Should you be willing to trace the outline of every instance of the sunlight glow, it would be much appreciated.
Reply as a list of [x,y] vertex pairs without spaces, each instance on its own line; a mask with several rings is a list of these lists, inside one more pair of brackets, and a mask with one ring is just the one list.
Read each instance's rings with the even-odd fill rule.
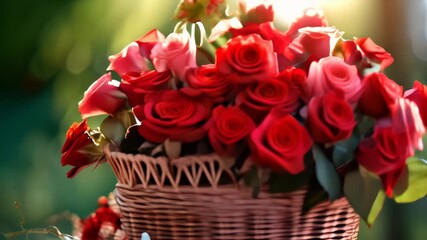
[[320,0],[271,0],[275,13],[276,19],[277,17],[279,21],[283,23],[288,24],[303,13],[303,10],[309,7],[320,7]]

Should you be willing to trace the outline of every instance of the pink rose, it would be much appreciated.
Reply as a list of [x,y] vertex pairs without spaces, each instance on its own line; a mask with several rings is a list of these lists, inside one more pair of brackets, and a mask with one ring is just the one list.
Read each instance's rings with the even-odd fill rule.
[[292,22],[291,22],[289,27],[287,31],[286,30],[286,35],[295,38],[298,34],[299,29],[306,27],[324,27],[328,26],[327,20],[326,19],[322,11],[318,9],[314,8],[307,8],[304,12],[302,16],[296,19]]
[[272,43],[263,39],[258,34],[253,34],[246,36],[238,36],[229,40],[227,44],[216,51],[216,65],[219,72],[227,77],[232,82],[236,84],[246,84],[254,82],[262,81],[273,78],[278,72],[276,54],[274,53]]
[[349,103],[343,98],[342,94],[332,91],[331,91],[320,97],[316,96],[311,99],[308,105],[307,126],[314,141],[320,143],[331,143],[346,139],[350,137],[353,129],[357,123],[354,118],[353,110]]
[[249,116],[238,107],[225,107],[220,105],[213,110],[213,114],[211,119],[212,125],[209,131],[209,138],[211,145],[217,154],[221,156],[229,156],[236,157],[240,152],[246,143],[246,141],[244,141],[255,128],[255,125]]
[[361,165],[369,171],[376,174],[381,177],[387,195],[391,197],[393,189],[400,175],[405,167],[406,159],[411,156],[409,148],[408,139],[405,133],[396,133],[392,127],[383,127],[376,125],[373,136],[362,140],[356,152],[355,158],[359,163]]
[[210,117],[211,113],[212,104],[210,100],[202,96],[196,97],[190,97],[177,90],[163,90],[146,95],[145,100],[145,104],[137,106],[133,109],[135,115],[141,122],[138,131],[143,138],[155,143],[161,143],[168,139],[176,141],[189,142],[194,142],[199,140],[206,136],[208,127],[206,123]]
[[362,82],[361,93],[358,105],[360,111],[365,114],[372,117],[377,118],[383,117],[390,114],[396,106],[397,102],[395,101],[402,96],[403,92],[403,88],[395,82],[382,73],[372,73],[364,78]]
[[70,127],[66,134],[66,139],[62,148],[61,151],[62,154],[61,161],[62,166],[69,165],[74,166],[67,174],[67,178],[72,178],[82,170],[92,164],[102,159],[102,153],[97,154],[94,150],[95,145],[92,139],[88,133],[89,129],[87,124],[87,120],[84,120],[80,123],[73,123]]
[[383,48],[377,45],[369,38],[360,38],[356,40],[357,45],[358,45],[368,59],[372,61],[380,64],[380,70],[382,71],[387,67],[392,64],[394,60],[390,53],[386,52]]
[[151,56],[154,65],[157,71],[161,72],[165,71],[169,69],[173,72],[173,74],[181,80],[185,80],[185,73],[188,69],[197,67],[196,60],[196,46],[194,41],[187,32],[182,33],[172,33],[167,36],[166,40],[155,45],[151,52]]
[[425,130],[417,105],[413,102],[407,99],[401,98],[397,102],[397,106],[391,115],[392,127],[394,132],[398,134],[406,134],[408,140],[410,156],[415,154],[414,149],[423,150],[423,145],[422,138],[425,132]]
[[107,70],[113,70],[119,74],[122,78],[126,74],[137,74],[149,70],[146,61],[149,57],[152,49],[158,42],[162,42],[164,40],[164,36],[157,30],[155,29],[148,33],[137,40],[131,43],[123,49],[119,54],[113,55],[109,57],[110,64]]
[[355,104],[358,100],[361,83],[356,66],[346,64],[343,60],[337,57],[329,57],[321,59],[319,62],[313,62],[310,67],[307,79],[308,96],[321,96],[332,90],[338,90],[344,92],[344,98],[351,104]]
[[216,66],[212,64],[208,64],[200,67],[188,70],[186,74],[186,81],[189,86],[181,89],[186,94],[190,95],[194,95],[205,94],[210,97],[216,102],[223,102],[226,100],[232,89],[232,86],[230,82],[226,80],[225,76],[224,76],[217,71]]
[[93,116],[104,114],[113,114],[117,112],[122,109],[125,105],[126,101],[126,96],[118,87],[120,83],[116,80],[112,80],[111,73],[107,73],[102,76],[92,84],[84,94],[83,99],[78,103],[80,112],[83,119]]
[[412,89],[409,90],[404,93],[404,97],[412,101],[417,105],[422,119],[425,127],[426,126],[427,128],[427,86],[418,81],[415,81]]
[[236,98],[236,104],[241,108],[253,119],[255,123],[259,124],[269,112],[272,108],[276,107],[290,114],[294,113],[299,106],[298,100],[299,96],[297,92],[292,89],[290,82],[286,83],[275,79],[273,80],[260,82],[248,85],[245,90],[239,92]]
[[336,44],[339,39],[341,39],[342,33],[333,27],[306,27],[299,30],[299,35],[288,46],[283,53],[283,58],[281,68],[292,66],[303,63],[303,68],[308,68],[313,61],[317,61],[323,58],[329,57]]
[[170,71],[158,72],[155,70],[132,74],[125,74],[122,81],[120,83],[120,89],[125,93],[128,98],[129,105],[133,107],[137,105],[141,105],[144,104],[144,98],[146,94],[157,91],[170,88],[170,80],[172,76]]
[[277,109],[273,109],[260,125],[252,133],[249,140],[252,160],[257,164],[263,167],[269,168],[278,172],[288,172],[292,174],[297,174],[301,172],[305,169],[304,162],[304,155],[308,152],[312,145],[312,141],[305,127],[295,119],[292,115],[284,113]]

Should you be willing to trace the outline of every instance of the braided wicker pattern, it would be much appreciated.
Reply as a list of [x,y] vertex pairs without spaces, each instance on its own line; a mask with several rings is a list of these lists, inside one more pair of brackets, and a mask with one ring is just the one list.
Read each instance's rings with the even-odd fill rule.
[[[304,216],[301,212],[305,190],[299,190],[292,193],[270,194],[266,189],[262,189],[257,199],[252,198],[250,189],[239,187],[231,172],[220,165],[215,155],[185,157],[170,161],[164,158],[153,158],[142,155],[133,155],[110,151],[106,149],[107,158],[119,180],[116,186],[116,198],[122,213],[122,220],[125,231],[131,239],[139,240],[142,232],[148,232],[152,240],[167,239],[286,239],[312,239],[357,239],[359,218],[344,197],[332,203],[324,203],[317,206]],[[226,179],[231,184],[223,184],[223,179]]]

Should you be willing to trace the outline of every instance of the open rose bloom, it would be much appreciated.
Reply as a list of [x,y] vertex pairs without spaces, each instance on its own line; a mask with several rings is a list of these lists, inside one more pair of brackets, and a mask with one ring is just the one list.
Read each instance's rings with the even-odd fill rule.
[[[373,223],[379,212],[386,196],[398,202],[411,202],[422,198],[427,192],[427,162],[416,156],[423,150],[423,138],[427,124],[427,86],[417,80],[413,88],[405,90],[383,72],[393,61],[392,55],[369,38],[344,38],[344,33],[328,24],[321,11],[307,8],[304,15],[292,22],[287,30],[276,28],[273,23],[274,13],[272,6],[264,1],[250,9],[242,2],[238,15],[230,16],[224,12],[226,1],[202,1],[182,1],[176,17],[181,21],[172,33],[166,35],[155,29],[132,42],[119,53],[110,57],[109,73],[101,77],[86,91],[79,105],[84,125],[72,125],[63,150],[62,164],[75,166],[68,176],[73,177],[82,169],[100,160],[99,153],[108,144],[113,144],[123,152],[175,158],[180,156],[215,153],[223,160],[226,166],[232,166],[238,179],[254,169],[267,177],[258,179],[268,186],[268,175],[284,175],[286,180],[279,184],[283,192],[290,191],[287,180],[323,194],[329,198],[310,202],[314,205],[327,200],[332,201],[345,196],[360,215],[369,225]],[[89,129],[86,124],[91,117],[104,114],[106,118],[99,129]],[[211,20],[205,30],[195,16]],[[98,149],[96,156],[87,149]],[[199,2],[203,9],[192,6]],[[250,175],[257,178],[260,174]]]

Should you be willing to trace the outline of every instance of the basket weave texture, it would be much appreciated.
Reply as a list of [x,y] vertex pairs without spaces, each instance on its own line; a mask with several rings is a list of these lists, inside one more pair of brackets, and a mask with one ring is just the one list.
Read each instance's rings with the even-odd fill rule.
[[231,239],[293,239],[297,240],[312,239],[357,239],[359,223],[359,218],[344,197],[336,201],[322,203],[305,214],[301,213],[303,201],[306,190],[302,189],[291,193],[269,193],[266,188],[262,188],[257,198],[252,197],[251,189],[239,186],[230,170],[222,167],[216,155],[189,156],[181,158],[169,160],[163,157],[155,158],[139,154],[135,155],[118,152],[106,148],[107,159],[116,174],[118,181],[116,188],[116,199],[121,211],[124,230],[131,239],[140,240],[141,232],[148,232],[152,240],[167,239]]

